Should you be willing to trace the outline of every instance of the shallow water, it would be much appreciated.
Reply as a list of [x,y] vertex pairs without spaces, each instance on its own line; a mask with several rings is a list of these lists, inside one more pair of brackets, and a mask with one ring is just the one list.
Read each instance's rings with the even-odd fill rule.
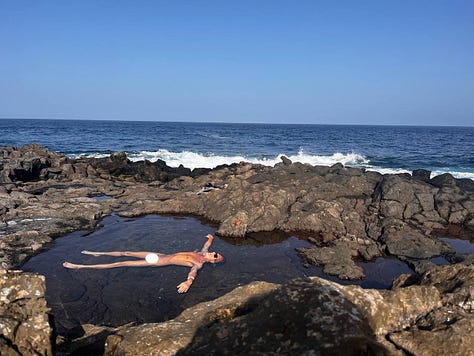
[[214,228],[190,217],[170,217],[150,215],[141,218],[127,219],[116,216],[110,216],[104,219],[101,228],[91,233],[79,231],[55,240],[47,251],[33,257],[22,266],[22,270],[37,272],[46,276],[48,304],[52,309],[58,333],[64,333],[76,325],[86,323],[116,326],[131,322],[158,322],[174,318],[183,310],[200,302],[214,299],[239,286],[258,280],[281,283],[296,277],[318,276],[346,284],[357,284],[370,288],[388,288],[395,277],[402,273],[412,273],[406,265],[397,259],[380,258],[373,262],[359,264],[364,268],[367,278],[362,281],[349,282],[325,275],[319,267],[305,268],[294,248],[310,246],[307,241],[277,233],[252,234],[246,239],[223,239],[216,237],[211,248],[225,256],[225,262],[215,265],[206,264],[199,272],[194,284],[186,294],[181,295],[176,292],[176,286],[186,279],[189,268],[177,266],[131,268],[70,270],[62,267],[64,261],[85,264],[105,263],[133,259],[129,257],[92,256],[80,254],[81,250],[104,251],[152,251],[164,253],[200,250],[206,240],[205,235],[216,232]]
[[444,242],[445,242],[451,246],[456,252],[457,253],[463,254],[467,254],[474,253],[474,243],[469,240],[456,238],[446,237],[441,237],[438,239]]

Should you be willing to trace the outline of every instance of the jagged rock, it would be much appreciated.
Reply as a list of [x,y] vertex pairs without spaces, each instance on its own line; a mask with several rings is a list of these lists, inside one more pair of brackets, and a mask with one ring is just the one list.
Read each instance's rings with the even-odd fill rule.
[[[255,283],[239,288],[217,300],[200,304],[185,311],[175,319],[164,323],[125,327],[107,338],[105,355],[124,355],[136,353],[153,355],[238,354],[362,354],[380,354],[403,355],[405,349],[414,354],[428,354],[436,350],[436,354],[451,354],[453,342],[460,341],[456,345],[457,354],[469,354],[474,337],[472,331],[473,315],[466,307],[472,300],[474,266],[437,266],[421,275],[406,275],[398,280],[392,290],[380,290],[364,289],[358,286],[345,286],[316,277],[296,279],[280,286],[272,285],[262,293],[249,293],[248,288],[254,288]],[[461,299],[469,301],[460,306]]]
[[447,186],[456,186],[456,180],[452,175],[448,173],[446,173],[433,177],[430,181],[430,183],[437,187],[441,188]]
[[438,266],[434,266],[420,275],[416,283],[423,286],[428,285],[434,285],[442,296],[443,304],[459,307],[469,312],[474,312],[474,266],[468,266],[461,264],[460,265]]
[[121,176],[129,179],[131,178],[137,181],[142,181],[149,182],[158,180],[163,182],[167,182],[175,178],[182,176],[190,176],[201,175],[211,170],[207,169],[202,169],[193,173],[190,169],[183,167],[182,165],[177,168],[168,167],[165,162],[161,160],[154,162],[146,161],[132,162],[129,160],[124,152],[117,152],[112,154],[107,158],[93,158],[88,161],[93,168],[96,174],[105,178]]
[[292,161],[285,156],[281,156],[282,164],[286,166],[291,165],[292,163]]
[[474,266],[453,265],[451,266],[432,266],[420,274],[412,275],[403,275],[393,282],[393,290],[399,290],[411,285],[432,286],[437,289],[440,296],[441,306],[424,315],[408,328],[387,334],[388,339],[399,348],[415,355],[449,354],[456,355],[472,355],[474,342]]
[[326,274],[338,276],[339,278],[344,280],[349,279],[360,279],[364,277],[363,269],[353,261],[353,257],[357,255],[357,251],[352,250],[348,244],[343,242],[339,242],[332,246],[322,247],[313,246],[308,248],[298,248],[297,251],[306,263],[313,264],[319,266],[324,266],[324,271]]
[[46,304],[45,295],[45,280],[43,276],[17,271],[0,270],[0,354],[5,355],[52,355],[52,346],[51,342],[52,330],[48,321],[48,317],[49,309]]
[[424,182],[428,182],[430,181],[431,171],[422,169],[415,169],[417,170],[413,170],[412,175],[413,178]]
[[364,354],[383,355],[387,350],[375,340],[374,334],[366,319],[357,306],[352,303],[339,291],[331,286],[319,284],[310,279],[300,279],[291,281],[266,297],[256,306],[241,316],[220,322],[202,326],[196,333],[190,345],[178,353],[178,355],[194,355],[198,354],[221,355],[246,354],[278,355],[285,354],[340,354],[345,355]]
[[246,235],[248,223],[249,221],[249,217],[246,212],[240,211],[234,215],[229,217],[222,222],[217,232],[217,234],[225,236],[234,237],[238,237],[242,238]]
[[472,253],[470,254],[458,254],[447,256],[447,259],[452,263],[462,263],[460,264],[470,265],[474,264],[474,254]]
[[[366,260],[379,256],[385,251],[396,256],[417,258],[451,252],[428,236],[434,231],[451,230],[452,225],[471,232],[474,225],[474,193],[466,182],[447,175],[423,181],[408,175],[383,175],[337,164],[331,167],[313,166],[296,162],[286,165],[282,163],[271,167],[241,163],[209,170],[190,170],[183,167],[171,168],[164,162],[131,162],[122,151],[105,158],[68,158],[37,145],[28,145],[19,149],[8,147],[1,148],[0,175],[9,181],[0,189],[0,243],[10,247],[9,239],[3,237],[16,232],[36,230],[52,239],[76,229],[94,228],[102,217],[114,212],[129,217],[158,213],[195,214],[221,225],[218,230],[219,235],[238,238],[253,232],[281,231],[295,233],[310,233],[324,248],[342,241],[354,241],[359,246],[351,247],[351,252]],[[29,161],[32,173],[38,158],[43,167],[35,181],[13,181],[19,177],[13,174],[13,167]],[[38,223],[39,229],[34,229],[21,222],[30,219]],[[219,189],[202,190],[210,182],[217,182]],[[94,196],[109,196],[110,200],[95,200]],[[16,256],[11,256],[10,261],[21,260]],[[342,270],[337,274],[349,274]]]
[[116,333],[123,328],[128,327],[128,325],[123,325],[125,326],[115,328],[104,326],[100,326],[89,324],[83,324],[73,329],[65,336],[58,336],[56,339],[56,355],[103,355],[107,337],[112,334]]
[[462,356],[473,355],[473,348],[474,322],[473,318],[458,320],[455,324],[444,323],[428,330],[421,329],[409,330],[403,330],[399,332],[390,334],[387,338],[398,347],[412,355],[428,356],[441,354],[457,356]]
[[107,338],[104,355],[125,355],[129,354],[150,355],[174,355],[179,350],[187,346],[192,339],[197,329],[202,325],[207,325],[238,316],[248,308],[256,305],[269,293],[275,290],[278,286],[270,283],[262,282],[254,282],[248,285],[237,288],[233,291],[211,302],[201,303],[186,310],[175,319],[157,324],[145,324],[138,326],[125,327]]
[[404,288],[392,290],[384,290],[364,289],[358,286],[343,286],[333,282],[317,279],[316,282],[322,285],[328,285],[340,291],[345,297],[359,308],[371,327],[374,333],[382,340],[390,332],[403,329],[413,324],[422,315],[441,306],[440,294],[434,286],[422,286],[414,285]]
[[35,230],[25,230],[11,233],[0,236],[0,268],[7,269],[21,264],[28,257],[42,249],[43,245],[49,243],[52,239],[50,237]]
[[301,354],[306,351],[321,352],[341,352],[345,355],[348,351],[381,354],[386,349],[377,342],[369,325],[358,309],[339,292],[333,288],[323,285],[318,285],[310,280],[294,280],[278,289],[276,285],[267,285],[264,293],[249,293],[256,283],[241,287],[211,303],[203,303],[187,310],[177,318],[169,322],[131,327],[121,331],[107,339],[105,355],[129,354],[134,353],[154,355],[195,354]]
[[431,238],[413,229],[406,228],[386,231],[382,237],[382,241],[385,243],[388,253],[397,256],[401,256],[411,258],[424,259],[432,257],[454,253],[454,250],[447,244],[434,238]]

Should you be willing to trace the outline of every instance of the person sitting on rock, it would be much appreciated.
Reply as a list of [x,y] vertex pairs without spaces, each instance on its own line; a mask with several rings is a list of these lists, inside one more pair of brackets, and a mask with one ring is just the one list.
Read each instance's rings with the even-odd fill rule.
[[161,266],[174,265],[191,267],[187,280],[177,285],[178,293],[183,293],[187,292],[196,277],[198,270],[202,268],[203,264],[207,262],[212,263],[217,263],[223,261],[223,256],[215,252],[207,252],[214,238],[212,234],[208,234],[206,242],[200,252],[180,252],[172,254],[164,254],[152,252],[133,252],[125,251],[105,252],[83,251],[80,253],[96,256],[104,255],[111,256],[125,256],[134,257],[142,259],[137,261],[125,261],[106,264],[84,265],[64,262],[63,267],[71,269],[81,269],[85,268],[98,269],[105,269],[121,267],[132,267]]

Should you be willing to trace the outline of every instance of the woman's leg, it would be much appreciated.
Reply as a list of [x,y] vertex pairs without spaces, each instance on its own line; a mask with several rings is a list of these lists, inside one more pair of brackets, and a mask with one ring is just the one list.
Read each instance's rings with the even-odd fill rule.
[[121,267],[141,267],[150,266],[151,264],[144,260],[139,260],[141,261],[125,261],[106,264],[85,265],[79,264],[75,264],[67,262],[64,262],[63,265],[65,268],[74,269],[81,269],[85,268],[96,269],[107,269]]
[[96,256],[106,255],[107,256],[123,256],[140,258],[145,259],[147,255],[151,254],[155,254],[160,257],[160,256],[164,255],[162,254],[154,252],[142,252],[122,251],[103,252],[89,251],[85,250],[80,253],[84,254]]

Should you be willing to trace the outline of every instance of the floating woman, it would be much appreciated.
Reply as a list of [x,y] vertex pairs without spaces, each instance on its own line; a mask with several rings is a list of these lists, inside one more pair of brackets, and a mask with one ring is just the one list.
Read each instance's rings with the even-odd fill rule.
[[152,252],[138,252],[122,251],[106,252],[82,251],[81,253],[89,255],[98,256],[104,255],[111,256],[124,256],[140,258],[142,260],[130,261],[125,261],[106,264],[84,265],[64,262],[63,267],[71,269],[82,269],[86,268],[95,269],[107,269],[121,267],[132,267],[161,266],[174,265],[191,267],[187,280],[177,285],[178,293],[186,293],[195,279],[198,271],[206,263],[217,263],[223,261],[223,256],[215,252],[207,252],[214,239],[213,235],[209,234],[206,236],[207,240],[200,252],[180,252],[172,254],[164,254]]

